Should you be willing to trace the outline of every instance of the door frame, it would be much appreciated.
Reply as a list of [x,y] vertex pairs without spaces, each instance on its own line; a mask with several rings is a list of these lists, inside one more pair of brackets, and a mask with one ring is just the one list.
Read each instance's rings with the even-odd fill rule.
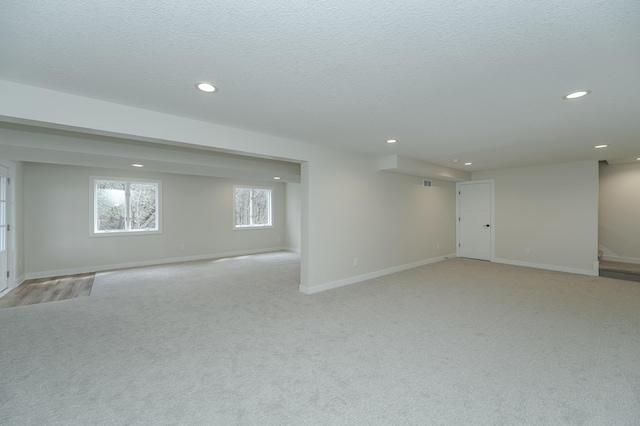
[[462,186],[473,184],[488,183],[490,184],[490,230],[490,257],[489,261],[494,261],[495,257],[495,229],[496,225],[495,216],[495,193],[494,189],[495,183],[495,179],[490,179],[486,180],[480,180],[472,181],[456,182],[456,215],[455,219],[456,227],[456,256],[460,258],[460,190]]
[[14,220],[16,217],[15,204],[16,190],[15,192],[16,176],[16,164],[10,161],[0,160],[0,166],[7,168],[7,174],[10,181],[7,185],[7,208],[6,212],[7,216],[7,222],[11,227],[7,234],[7,268],[9,272],[9,277],[6,290],[0,292],[0,297],[5,295],[19,284],[19,277],[15,276],[18,270],[17,266],[16,245],[16,225]]

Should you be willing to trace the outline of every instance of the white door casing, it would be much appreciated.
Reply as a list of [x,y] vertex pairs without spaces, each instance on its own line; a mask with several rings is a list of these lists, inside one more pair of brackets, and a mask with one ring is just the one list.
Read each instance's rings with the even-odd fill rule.
[[493,257],[494,222],[493,217],[493,180],[490,181],[481,181],[461,182],[456,184],[457,196],[457,256],[490,261]]
[[9,210],[8,205],[8,196],[9,192],[7,187],[8,183],[8,169],[0,165],[0,292],[4,291],[8,286],[8,273],[9,269],[8,256],[9,249],[8,244],[9,240],[8,235],[8,214]]

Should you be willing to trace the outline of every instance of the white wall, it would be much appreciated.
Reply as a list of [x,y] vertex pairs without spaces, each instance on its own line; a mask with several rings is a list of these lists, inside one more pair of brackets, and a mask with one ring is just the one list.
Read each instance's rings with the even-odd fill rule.
[[[83,167],[27,163],[24,167],[24,189],[25,269],[28,278],[87,270],[103,269],[131,264],[150,264],[165,261],[210,257],[231,253],[242,253],[275,250],[284,246],[285,224],[285,189],[283,183],[241,181],[217,178]],[[162,234],[115,236],[91,236],[91,199],[90,176],[160,179],[162,183]],[[269,229],[251,230],[233,230],[233,187],[234,183],[274,187],[274,227]]]
[[297,183],[286,183],[286,194],[285,235],[285,245],[289,251],[300,253],[301,248],[301,225],[301,185]]
[[[499,262],[586,274],[597,275],[598,219],[598,162],[591,161],[473,173],[472,180],[495,179],[495,261]],[[531,253],[524,253],[527,247]]]
[[16,124],[8,124],[0,122],[0,159],[18,159],[26,162],[60,164],[91,167],[116,168],[128,168],[133,160],[145,164],[145,171],[190,175],[263,180],[278,176],[287,182],[300,182],[300,165],[295,163],[238,155],[211,150],[169,146],[159,143],[148,143],[124,139],[108,138],[85,133],[38,128]]
[[[301,197],[301,290],[311,292],[342,285],[436,259],[455,252],[455,184],[447,182],[437,183],[430,192],[422,186],[421,179],[377,171],[377,158],[363,157],[306,143],[218,125],[5,81],[0,81],[0,117],[7,121],[70,130],[78,129],[85,132],[135,140],[182,143],[197,145],[233,152],[294,161],[302,164]],[[29,270],[57,267],[52,261]],[[359,265],[353,266],[353,259],[357,257]],[[30,206],[25,206],[26,215],[30,214]],[[27,251],[33,247],[29,238]]]
[[314,278],[310,286],[302,291],[314,292],[314,286],[324,289],[373,276],[378,272],[390,271],[403,265],[416,265],[427,260],[455,253],[455,183],[434,180],[434,186],[430,188],[423,187],[421,178],[379,171],[377,167],[377,159],[344,154],[339,156],[318,157],[303,168],[303,179],[308,174],[309,185],[308,212],[309,224],[308,239],[315,243],[309,250],[309,275]]
[[625,262],[640,263],[640,162],[627,164],[610,165],[600,164],[599,242],[605,254],[604,259]]

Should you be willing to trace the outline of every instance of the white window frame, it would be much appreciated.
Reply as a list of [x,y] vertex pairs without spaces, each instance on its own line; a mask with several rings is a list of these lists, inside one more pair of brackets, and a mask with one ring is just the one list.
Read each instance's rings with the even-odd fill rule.
[[[273,221],[273,207],[274,187],[264,187],[252,185],[234,185],[232,194],[233,200],[233,209],[232,213],[233,229],[236,230],[248,230],[267,229],[274,228]],[[269,225],[237,225],[235,216],[236,206],[236,189],[248,189],[269,190]]]
[[[91,192],[91,235],[100,237],[105,236],[124,236],[158,234],[162,233],[162,180],[134,178],[109,177],[94,176],[90,178]],[[97,229],[98,225],[98,215],[96,183],[100,181],[108,181],[112,182],[125,183],[126,193],[125,220],[125,230],[109,230],[103,231]],[[130,204],[129,187],[135,183],[147,184],[152,183],[157,185],[156,212],[156,229],[130,229]]]

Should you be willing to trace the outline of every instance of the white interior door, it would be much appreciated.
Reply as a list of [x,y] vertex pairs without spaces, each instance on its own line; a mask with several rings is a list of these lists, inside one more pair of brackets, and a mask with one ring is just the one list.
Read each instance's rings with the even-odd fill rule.
[[458,184],[458,256],[463,257],[484,260],[491,260],[492,218],[491,210],[492,206],[491,198],[492,186],[491,182],[466,182]]
[[8,177],[8,172],[7,168],[0,166],[0,291],[5,290],[8,286],[8,235],[7,237],[8,225],[7,213],[8,211],[8,193],[7,189]]

